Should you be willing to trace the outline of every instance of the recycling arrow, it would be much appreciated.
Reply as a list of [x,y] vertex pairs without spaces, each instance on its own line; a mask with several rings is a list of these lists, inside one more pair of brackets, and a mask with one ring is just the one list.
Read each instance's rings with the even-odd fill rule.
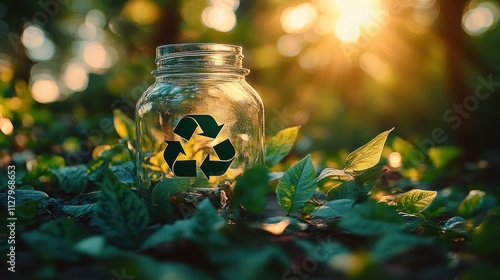
[[211,115],[187,115],[180,120],[173,132],[186,140],[189,140],[198,126],[204,131],[198,135],[200,135],[215,139],[218,134],[224,125],[218,125]]
[[[189,141],[199,125],[202,131],[199,135],[215,139],[221,130],[224,124],[219,125],[211,115],[185,115],[174,128],[173,132],[187,141]],[[236,152],[230,140],[226,139],[213,147],[216,154],[220,160],[210,160],[210,154],[208,154],[200,166],[201,170],[208,179],[212,176],[219,176],[224,174],[228,169],[234,159]],[[164,151],[164,158],[168,166],[176,176],[189,177],[196,177],[196,160],[176,160],[180,154],[186,154],[180,142],[166,140],[167,146]]]
[[208,179],[210,179],[210,176],[220,176],[224,174],[226,172],[230,165],[233,159],[232,159],[228,161],[211,161],[210,159],[210,155],[207,155],[200,167],[200,168],[207,178]]
[[164,141],[167,143],[167,147],[164,151],[164,158],[170,168],[172,169],[176,159],[180,153],[184,154],[185,156],[185,152],[180,142],[176,141]]
[[212,176],[219,176],[224,174],[227,170],[231,164],[234,158],[236,152],[234,148],[229,139],[227,139],[222,142],[218,144],[213,147],[216,153],[220,160],[221,161],[210,161],[210,154],[206,156],[206,157],[200,167],[202,171],[208,179]]
[[177,176],[188,177],[196,177],[196,160],[190,160],[176,161],[176,159],[180,153],[186,155],[184,150],[181,144],[177,141],[164,141],[168,144],[164,152],[164,157],[167,163],[170,168]]

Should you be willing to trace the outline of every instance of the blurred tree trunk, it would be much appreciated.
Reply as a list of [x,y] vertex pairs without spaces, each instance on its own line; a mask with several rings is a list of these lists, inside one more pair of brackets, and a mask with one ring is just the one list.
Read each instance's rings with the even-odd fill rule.
[[[465,98],[471,94],[471,92],[465,78],[464,72],[466,47],[465,33],[462,29],[462,17],[464,8],[467,2],[466,0],[441,0],[440,19],[441,28],[440,30],[446,49],[447,87],[453,107],[449,107],[455,112],[455,105],[463,106]],[[461,117],[461,124],[455,129],[457,145],[464,150],[463,160],[468,162],[477,160],[477,150],[478,138],[477,119],[476,112],[468,112],[465,108],[461,113],[453,113]]]
[[179,36],[182,19],[180,13],[181,6],[180,0],[172,0],[164,2],[160,7],[160,16],[155,24],[155,27],[151,42],[151,46],[153,49],[153,54],[156,47],[162,45],[177,43]]

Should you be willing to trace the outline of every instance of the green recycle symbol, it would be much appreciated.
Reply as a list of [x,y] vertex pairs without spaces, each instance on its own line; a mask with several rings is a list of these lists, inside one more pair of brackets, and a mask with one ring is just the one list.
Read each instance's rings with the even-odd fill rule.
[[[202,131],[199,135],[215,139],[224,125],[218,125],[212,116],[208,115],[186,115],[178,123],[173,132],[187,141],[189,141],[199,125]],[[210,154],[207,155],[200,166],[201,170],[208,179],[212,176],[221,176],[227,171],[235,156],[236,153],[231,141],[227,139],[212,147],[220,160],[216,161],[210,160]],[[182,177],[196,177],[196,160],[176,160],[180,153],[186,154],[180,142],[166,140],[167,146],[164,151],[164,158],[166,162],[175,175]]]

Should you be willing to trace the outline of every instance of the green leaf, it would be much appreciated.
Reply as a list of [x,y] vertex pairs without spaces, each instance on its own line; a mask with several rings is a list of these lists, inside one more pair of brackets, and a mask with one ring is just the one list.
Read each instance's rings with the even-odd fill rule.
[[486,194],[484,191],[478,190],[471,190],[467,196],[467,197],[463,199],[463,200],[458,207],[457,212],[458,215],[465,217],[472,217],[478,210],[482,208],[483,201]]
[[198,204],[197,209],[195,213],[191,219],[190,219],[192,223],[190,229],[190,233],[191,238],[199,240],[203,243],[205,239],[206,240],[214,241],[218,237],[212,238],[219,235],[215,231],[225,224],[225,222],[218,214],[216,209],[210,201],[210,199],[206,198]]
[[52,259],[57,259],[67,261],[77,261],[80,257],[75,248],[76,243],[89,235],[87,229],[77,221],[72,219],[60,219],[43,225],[39,229],[29,232],[23,234],[22,237],[29,247],[39,255],[45,258]]
[[[194,179],[186,177],[174,177],[172,178],[166,178],[161,181],[156,185],[155,186],[152,192],[152,193],[158,192],[158,195],[159,194],[168,190],[170,194],[176,194],[180,192],[188,190],[193,184],[195,181]],[[151,195],[154,196],[153,194]]]
[[500,235],[500,207],[497,206],[488,211],[487,215],[483,222],[477,227],[474,230],[469,242],[468,251],[473,253],[486,254],[497,254],[500,250],[500,242],[497,241]]
[[130,161],[126,162],[126,163],[110,167],[109,169],[113,172],[120,182],[125,183],[131,183],[135,182],[135,175],[134,164]]
[[317,187],[314,167],[311,160],[311,156],[307,154],[307,156],[287,170],[278,183],[276,190],[278,202],[283,210],[290,214],[299,211],[304,205],[313,195]]
[[[106,270],[112,274],[108,274],[108,278],[102,277],[100,279],[123,280],[157,280],[161,279],[166,280],[186,280],[190,279],[203,280],[216,280],[205,269],[198,269],[194,266],[183,263],[179,260],[165,261],[158,261],[154,258],[147,255],[121,251],[123,252],[116,252],[107,264],[108,270]],[[182,252],[185,253],[193,253],[191,252]]]
[[127,115],[120,110],[119,109],[115,109],[114,111],[113,109],[113,120],[115,129],[118,134],[121,138],[134,139],[135,137],[135,125],[134,121],[130,119]]
[[386,234],[374,245],[373,250],[374,260],[381,262],[383,262],[389,259],[397,256],[401,254],[409,251],[414,248],[431,246],[434,244],[433,239],[427,237],[417,236],[402,233]]
[[188,220],[178,220],[171,224],[167,224],[163,226],[149,237],[142,245],[142,249],[152,248],[161,244],[175,241],[181,238],[186,238],[190,235],[189,230],[192,225],[192,221]]
[[96,181],[102,179],[107,169],[111,159],[107,159],[103,157],[100,157],[93,160],[91,160],[88,164],[88,179],[92,181]]
[[375,185],[379,180],[386,172],[388,170],[384,169],[381,169],[377,167],[376,167],[365,170],[361,173],[355,177],[356,183],[357,181],[360,185],[371,186]]
[[154,214],[155,218],[164,223],[171,222],[174,218],[174,208],[171,201],[171,195],[178,193],[182,191],[186,190],[193,184],[194,180],[189,178],[176,177],[172,178],[168,178],[164,179],[155,185],[151,193],[151,200]]
[[27,243],[30,248],[40,256],[47,259],[57,259],[67,261],[77,261],[80,257],[74,248],[73,243],[67,240],[58,238],[45,234],[37,232],[29,232],[23,235],[23,240]]
[[237,182],[234,188],[233,195],[233,205],[235,209],[239,209],[240,204],[248,211],[255,214],[259,214],[263,212],[267,201],[266,196],[270,189],[268,185],[269,183],[269,170],[264,166],[258,165],[244,171],[244,173],[236,178]]
[[215,242],[222,241],[216,230],[225,224],[224,220],[218,215],[216,210],[208,198],[198,204],[197,209],[191,218],[187,220],[178,220],[174,223],[165,225],[147,239],[142,246],[143,249],[150,248],[166,242],[172,242],[181,238],[185,238],[202,243],[208,240]]
[[420,215],[420,216],[415,215],[406,213],[400,213],[402,216],[405,222],[405,227],[407,231],[412,232],[416,230],[425,220],[425,218]]
[[351,209],[355,201],[351,199],[336,199],[338,200],[329,201],[327,202],[323,205],[316,208],[311,214],[313,216],[324,218],[331,218],[340,217],[346,213],[349,209]]
[[39,232],[50,235],[54,237],[63,239],[71,241],[73,243],[78,241],[88,236],[89,234],[88,230],[78,221],[73,219],[60,219],[47,223],[41,226],[38,230]]
[[460,148],[453,146],[434,146],[429,149],[427,153],[434,167],[439,169],[443,168],[447,166],[462,155],[462,151]]
[[356,183],[354,180],[350,180],[342,183],[328,190],[327,195],[327,200],[330,201],[340,199],[348,199],[355,200],[357,199],[356,190]]
[[65,166],[65,162],[64,158],[58,155],[44,154],[39,156],[35,165],[25,176],[22,181],[25,183],[31,183],[35,184],[40,182],[40,177],[45,176],[54,176],[51,171],[51,169],[55,169],[60,168]]
[[271,167],[278,163],[289,153],[293,146],[297,138],[300,126],[294,126],[282,130],[277,133],[270,141],[267,145],[265,149],[265,162],[266,166]]
[[269,181],[279,180],[283,176],[284,172],[283,172],[277,171],[279,172],[273,172],[269,173]]
[[94,235],[81,240],[77,243],[76,242],[75,247],[78,252],[89,256],[98,257],[102,256],[102,253],[104,249],[106,244],[106,240],[104,236],[98,235]]
[[[97,271],[98,275],[106,275],[102,277],[95,277],[87,276],[93,273],[91,269],[90,272],[84,271],[83,276],[77,277],[82,274],[82,270],[76,270],[75,277],[70,279],[100,279],[123,280],[153,280],[166,279],[185,280],[189,279],[204,280],[216,280],[207,271],[175,260],[157,260],[153,257],[146,254],[142,254],[123,250],[118,250],[109,246],[105,246],[101,255],[94,256],[99,259],[103,259],[102,264],[98,264],[98,271],[103,271],[103,273]],[[203,252],[195,251],[190,252],[176,252],[181,254],[188,253],[194,254],[199,253],[203,254]],[[100,241],[96,238],[93,244],[98,245]]]
[[394,208],[382,203],[376,203],[370,200],[361,204],[357,204],[342,216],[339,225],[343,228],[355,234],[365,236],[379,235],[401,231],[404,229],[404,219],[396,212]]
[[83,193],[75,195],[71,200],[71,204],[75,205],[94,204],[98,202],[100,195],[101,191],[99,190],[97,191],[95,191],[87,193]]
[[94,209],[96,205],[94,204],[86,204],[82,205],[62,205],[61,210],[66,214],[74,217],[78,217],[91,213]]
[[[122,144],[117,144],[110,149],[106,150],[102,153],[100,157],[94,159],[89,162],[88,167],[89,179],[93,181],[101,180],[104,176],[108,169],[112,169],[113,172],[119,177],[120,181],[123,181],[127,183],[131,180],[130,177],[135,178],[134,173],[134,166],[131,160],[131,155],[129,150],[126,145]],[[124,164],[116,165],[116,167],[109,168],[110,163],[114,163],[119,161],[119,163],[128,162]]]
[[35,218],[38,206],[40,202],[35,200],[31,200],[23,203],[18,204],[16,207],[15,212],[17,217],[21,219],[28,220],[32,220]]
[[51,170],[54,175],[58,178],[59,188],[67,193],[80,194],[78,193],[84,192],[85,188],[86,188],[88,179],[87,168],[85,165],[75,165],[77,166],[65,167]]
[[404,194],[398,199],[397,204],[397,210],[407,213],[414,214],[418,213],[424,209],[433,201],[437,194],[437,191],[429,191],[418,189],[414,189]]
[[[46,193],[41,191],[35,190],[26,190],[16,189],[15,192],[15,201],[16,205],[19,205],[29,201],[38,201],[43,200],[49,197]],[[0,201],[5,208],[9,207],[8,206],[8,198],[7,198],[9,194],[7,190],[6,192],[0,194]]]
[[[304,206],[302,210],[302,216],[307,216],[311,214],[313,210],[314,210],[318,207],[321,206],[321,203],[317,202],[318,201],[309,200]],[[318,192],[314,193],[317,195],[318,200],[321,199],[319,196],[323,196],[323,194]]]
[[101,195],[94,212],[96,221],[103,234],[114,244],[127,248],[135,248],[140,245],[144,229],[147,227],[149,220],[147,210],[143,202],[125,185],[119,181],[113,173],[108,172],[104,179],[101,190]]
[[273,245],[268,246],[248,247],[242,247],[232,246],[223,250],[213,250],[208,252],[208,256],[209,260],[220,268],[220,279],[256,280],[254,279],[264,280],[281,279],[283,273],[291,263],[289,258],[283,250],[279,246]]
[[317,180],[318,182],[326,178],[330,177],[334,177],[337,179],[339,179],[343,177],[352,177],[352,174],[347,172],[346,171],[333,168],[326,168],[324,169],[323,169],[319,176],[318,175]]
[[404,169],[418,168],[419,166],[427,161],[427,156],[425,152],[417,148],[411,143],[403,139],[398,137],[394,137],[392,144],[392,149],[396,152],[400,153],[402,160],[402,165]]
[[367,194],[372,187],[367,187],[359,185],[355,180],[350,180],[342,183],[328,190],[326,199],[329,201],[340,199],[362,200],[362,199],[367,197]]
[[465,219],[462,217],[456,216],[447,220],[444,226],[443,227],[444,230],[448,231],[452,231],[452,230],[456,231],[460,231],[469,228],[470,226],[469,222]]
[[380,160],[381,155],[388,135],[394,128],[386,131],[379,134],[373,139],[366,144],[352,152],[346,157],[346,161],[344,165],[343,170],[351,171],[349,170],[359,171],[367,169],[372,167],[376,165]]

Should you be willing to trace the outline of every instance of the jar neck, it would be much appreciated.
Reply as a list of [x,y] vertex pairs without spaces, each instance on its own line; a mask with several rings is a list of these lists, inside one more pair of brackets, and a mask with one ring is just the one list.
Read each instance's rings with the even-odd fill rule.
[[243,54],[240,46],[224,44],[208,43],[189,43],[185,44],[175,44],[159,46],[156,50],[156,61],[157,69],[151,73],[156,78],[160,78],[166,76],[177,75],[189,75],[218,73],[241,76],[245,76],[249,73],[248,69],[242,67]]

